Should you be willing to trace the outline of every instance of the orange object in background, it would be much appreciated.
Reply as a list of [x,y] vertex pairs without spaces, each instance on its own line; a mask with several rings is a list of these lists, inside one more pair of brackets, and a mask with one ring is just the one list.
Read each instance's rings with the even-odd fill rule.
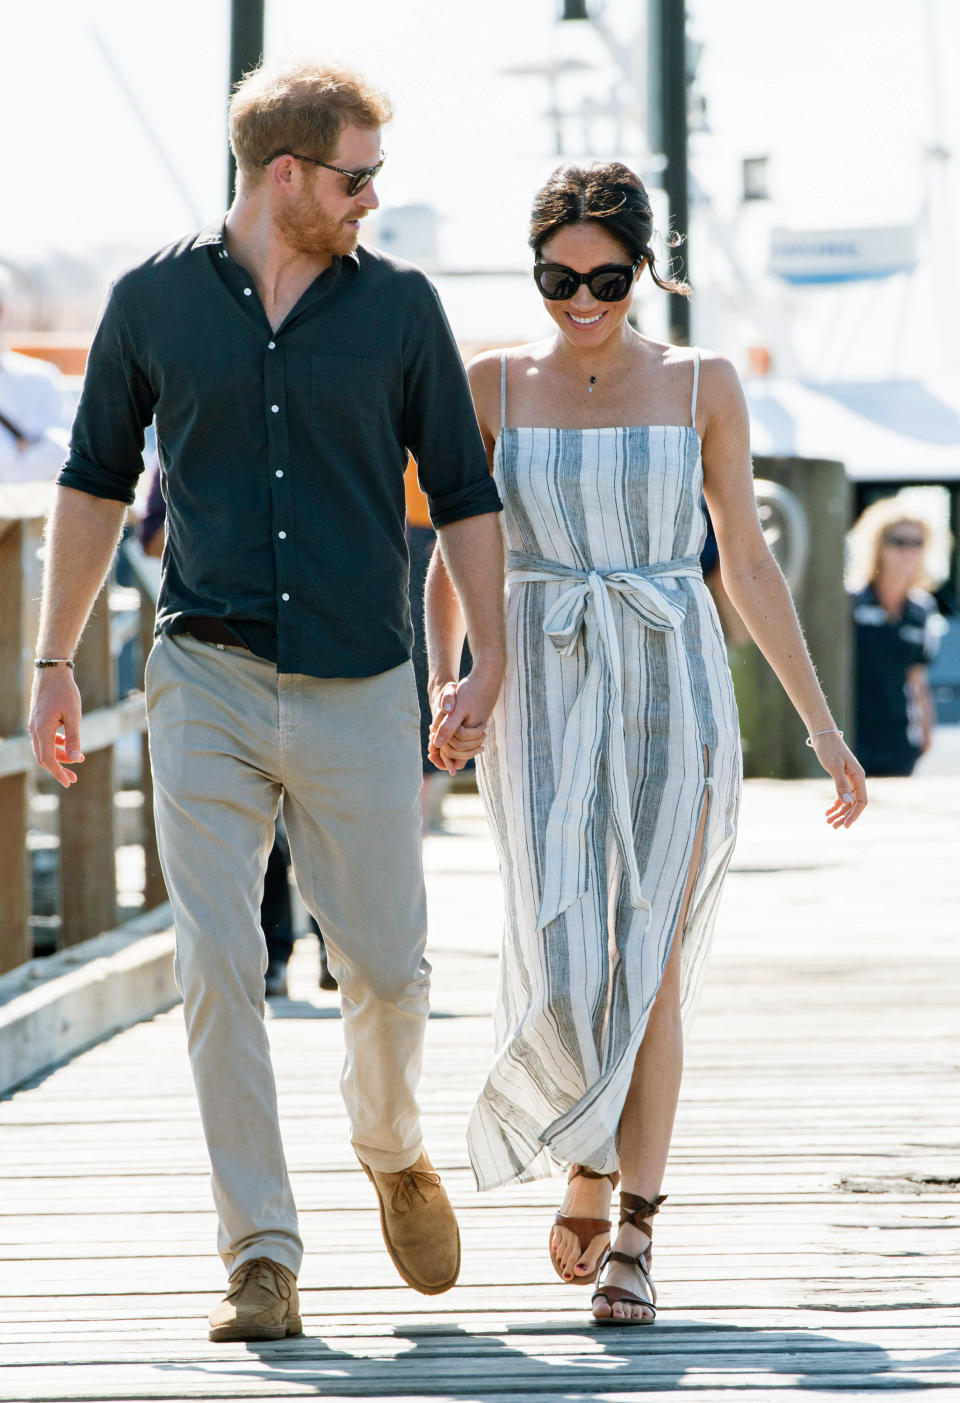
[[773,366],[771,352],[766,346],[760,345],[749,346],[747,353],[749,373],[753,376],[765,376],[771,374]]
[[407,524],[414,527],[430,527],[431,523],[426,499],[420,488],[417,475],[417,466],[414,459],[410,455],[405,474],[406,510]]
[[82,377],[85,370],[90,341],[76,335],[57,333],[32,333],[18,332],[11,335],[10,350],[23,355],[43,360],[55,365],[63,375]]

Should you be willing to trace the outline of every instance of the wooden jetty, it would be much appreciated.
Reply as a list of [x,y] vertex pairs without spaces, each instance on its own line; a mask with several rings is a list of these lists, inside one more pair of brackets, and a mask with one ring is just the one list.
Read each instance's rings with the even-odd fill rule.
[[477,1196],[465,1159],[464,1124],[488,1060],[501,900],[491,847],[474,797],[449,800],[446,832],[427,841],[435,983],[423,1093],[428,1148],[445,1175],[461,1218],[465,1259],[460,1286],[441,1298],[420,1297],[400,1283],[382,1247],[370,1188],[353,1161],[338,1088],[342,1037],[336,997],[316,990],[316,951],[301,941],[291,971],[292,998],[273,1004],[271,1024],[288,1152],[307,1250],[301,1281],[305,1335],[279,1344],[211,1346],[204,1317],[222,1289],[203,1149],[177,1009],[103,1043],[0,1104],[0,1401],[347,1398],[625,1399],[677,1389],[702,1400],[928,1394],[960,1398],[960,1117],[958,1104],[960,945],[955,896],[960,793],[954,779],[878,782],[869,814],[851,833],[832,834],[821,821],[829,790],[825,784],[751,782],[706,990],[689,1045],[686,1079],[656,1246],[662,1312],[654,1328],[599,1330],[587,1322],[588,1290],[558,1284],[546,1256],[547,1230],[560,1193],[558,1180]]

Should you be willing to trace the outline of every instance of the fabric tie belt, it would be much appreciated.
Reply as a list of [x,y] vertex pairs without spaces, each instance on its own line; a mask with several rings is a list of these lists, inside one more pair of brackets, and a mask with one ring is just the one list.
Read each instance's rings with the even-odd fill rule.
[[562,744],[560,776],[547,824],[543,883],[536,929],[541,930],[587,893],[588,830],[597,797],[600,755],[605,759],[612,826],[627,877],[632,908],[650,910],[643,896],[635,852],[623,713],[623,665],[611,595],[616,594],[643,626],[665,633],[679,628],[686,615],[686,599],[682,593],[664,590],[657,582],[666,577],[703,578],[697,555],[619,571],[582,570],[513,550],[508,555],[508,583],[570,582],[545,617],[543,629],[562,656],[571,656],[585,636],[587,672],[567,719]]

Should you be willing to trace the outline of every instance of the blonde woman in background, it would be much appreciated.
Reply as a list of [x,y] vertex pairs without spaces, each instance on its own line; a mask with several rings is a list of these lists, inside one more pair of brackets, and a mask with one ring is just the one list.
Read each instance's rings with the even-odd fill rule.
[[905,776],[911,774],[920,756],[930,748],[935,712],[926,671],[937,651],[941,621],[936,602],[928,592],[933,583],[929,562],[933,533],[930,523],[901,497],[888,497],[875,502],[863,512],[850,534],[851,562],[849,582],[852,588],[856,654],[856,702],[857,752],[867,776]]

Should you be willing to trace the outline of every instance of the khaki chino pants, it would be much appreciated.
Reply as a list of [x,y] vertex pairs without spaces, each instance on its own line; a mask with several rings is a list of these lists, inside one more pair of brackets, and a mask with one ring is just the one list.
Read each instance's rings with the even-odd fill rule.
[[267,1256],[297,1273],[303,1253],[278,1124],[276,1089],[264,1020],[266,952],[259,916],[264,874],[281,797],[298,888],[324,934],[331,969],[339,980],[346,1055],[341,1084],[355,1149],[363,1160],[379,1170],[396,1171],[414,1162],[422,1149],[417,1094],[431,970],[425,959],[426,913],[420,846],[419,711],[411,663],[367,679],[325,679],[279,674],[275,666],[240,648],[223,648],[179,635],[159,638],[147,663],[146,688],[158,845],[175,920],[177,980],[183,994],[189,1053],[210,1160],[221,1256],[230,1271],[252,1257]]

